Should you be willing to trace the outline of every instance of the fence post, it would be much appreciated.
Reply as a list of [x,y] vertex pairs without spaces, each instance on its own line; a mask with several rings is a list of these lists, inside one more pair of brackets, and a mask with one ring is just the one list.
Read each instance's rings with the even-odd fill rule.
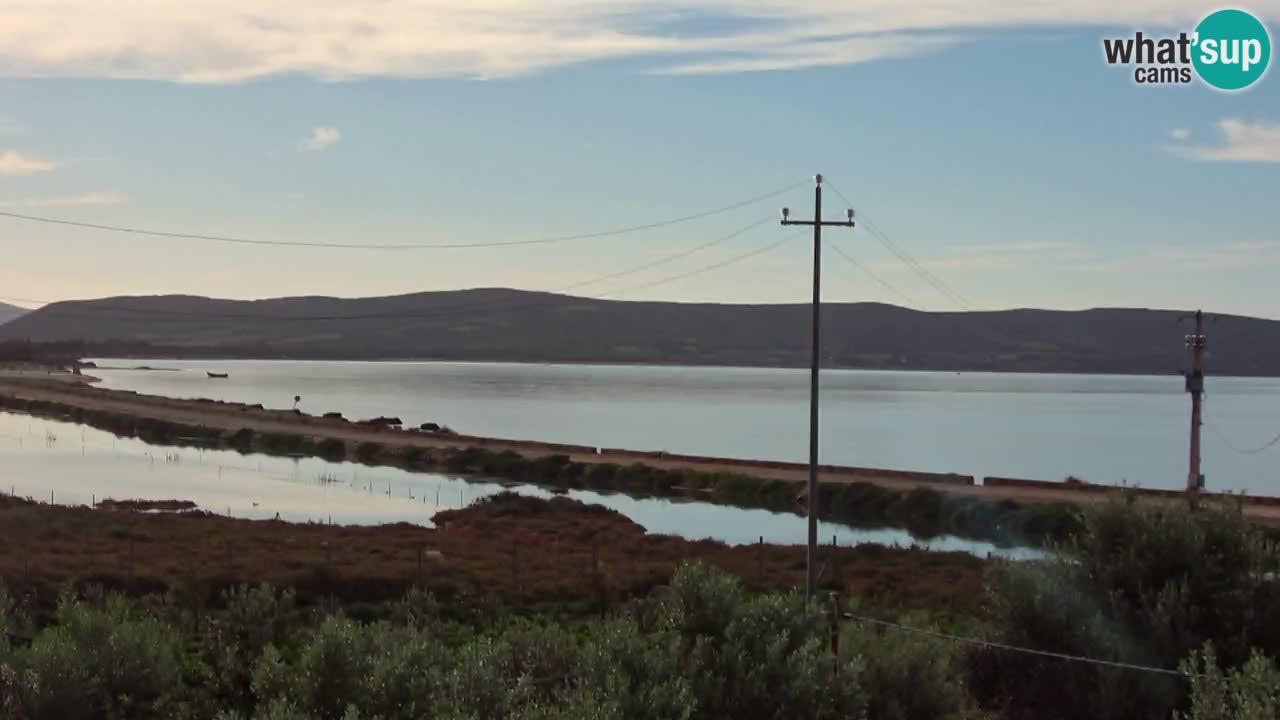
[[840,573],[840,564],[838,554],[838,549],[837,536],[833,534],[832,539],[832,545],[830,565],[831,569],[831,580],[833,585],[837,587],[843,587],[842,577]]
[[832,657],[832,661],[833,677],[838,678],[839,674],[839,645],[840,625],[841,615],[839,606],[838,595],[836,592],[832,592],[829,597],[829,605],[828,610],[830,622],[830,646]]
[[517,541],[513,541],[512,546],[512,582],[513,592],[518,595],[520,591],[519,560],[519,546]]
[[757,564],[757,579],[762,585],[764,582],[764,547],[763,536],[761,535],[758,540],[756,556]]
[[598,593],[601,618],[605,616],[607,611],[607,601],[605,585],[600,571],[599,562],[599,543],[598,538],[593,538],[592,543],[592,576]]

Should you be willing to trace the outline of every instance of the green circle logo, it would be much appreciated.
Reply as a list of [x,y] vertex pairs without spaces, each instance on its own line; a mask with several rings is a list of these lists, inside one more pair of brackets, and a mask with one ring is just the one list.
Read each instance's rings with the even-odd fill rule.
[[1195,48],[1193,52],[1193,65],[1203,81],[1215,88],[1228,91],[1239,90],[1250,86],[1262,77],[1269,63],[1271,46],[1270,37],[1265,25],[1249,13],[1233,8],[1214,12],[1203,19],[1196,28]]

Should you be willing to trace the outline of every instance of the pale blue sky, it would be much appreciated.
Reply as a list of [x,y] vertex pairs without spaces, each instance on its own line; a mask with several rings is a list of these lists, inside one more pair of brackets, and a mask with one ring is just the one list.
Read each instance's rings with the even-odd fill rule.
[[[0,0],[0,15],[17,21],[0,30],[0,210],[83,221],[263,239],[355,243],[486,242],[595,231],[694,213],[773,190],[821,171],[887,234],[977,307],[1183,306],[1280,318],[1280,81],[1274,71],[1248,91],[1226,95],[1203,86],[1139,87],[1128,70],[1103,64],[1101,38],[1191,27],[1211,6],[1154,2],[1143,8],[1033,8],[941,2],[930,14],[886,2],[805,5],[751,0],[705,0],[697,6],[608,0],[591,7],[565,2],[385,3],[386,19],[358,18],[334,2],[296,3],[296,15],[223,17],[224,9],[104,9],[85,0],[49,1],[62,18],[84,16],[85,32],[71,35],[40,7],[10,9]],[[0,218],[0,300],[181,292],[243,298],[301,294],[368,295],[481,286],[554,289],[707,242],[789,205],[803,218],[812,212],[810,184],[784,196],[696,222],[629,235],[500,249],[380,251],[251,247],[111,234]],[[803,302],[808,296],[810,247],[801,239],[725,269],[620,295],[625,298],[747,302]],[[862,230],[830,230],[827,237],[927,309],[956,309]],[[640,274],[581,289],[600,296],[728,259],[793,232],[770,223],[723,244]],[[899,300],[829,252],[824,295],[830,300]],[[1275,30],[1280,9],[1272,2],[1252,7]],[[828,191],[829,218],[841,216],[844,203]]]

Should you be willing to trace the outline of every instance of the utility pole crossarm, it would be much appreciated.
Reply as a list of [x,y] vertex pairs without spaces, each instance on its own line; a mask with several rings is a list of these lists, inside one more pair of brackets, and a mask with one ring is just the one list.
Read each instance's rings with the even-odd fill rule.
[[814,214],[812,220],[791,220],[789,208],[782,208],[782,225],[804,225],[814,227],[812,318],[812,335],[810,391],[809,466],[807,492],[808,538],[806,560],[806,595],[811,602],[816,597],[817,583],[817,529],[819,494],[818,487],[819,375],[820,360],[821,254],[821,231],[824,226],[841,227],[854,227],[854,209],[846,209],[846,219],[842,221],[823,221],[822,216],[822,174],[815,176]]
[[[812,226],[820,224],[825,226],[855,227],[854,220],[838,221],[822,221],[821,223],[811,220],[789,220],[784,214],[784,218],[781,224],[785,226],[795,225],[804,226]],[[784,209],[784,211],[789,212],[789,209]]]

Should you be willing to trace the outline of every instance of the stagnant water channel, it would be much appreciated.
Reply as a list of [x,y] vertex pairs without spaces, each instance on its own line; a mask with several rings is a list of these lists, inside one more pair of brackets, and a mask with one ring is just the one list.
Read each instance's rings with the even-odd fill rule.
[[[504,491],[549,498],[552,491],[541,487],[345,462],[332,462],[312,457],[295,458],[186,447],[149,445],[135,438],[122,438],[84,425],[12,413],[0,413],[0,491],[63,505],[88,505],[103,499],[191,500],[202,510],[243,518],[367,525],[400,522],[432,526],[431,517],[439,510],[462,507],[481,497]],[[776,544],[803,544],[807,530],[803,516],[694,501],[636,497],[571,489],[567,497],[616,510],[654,533],[740,544],[763,541]],[[864,529],[822,522],[820,537],[840,544],[871,543],[1018,557],[1033,557],[1038,551],[1022,548],[1000,548],[990,543],[949,536],[920,539],[900,529]]]

